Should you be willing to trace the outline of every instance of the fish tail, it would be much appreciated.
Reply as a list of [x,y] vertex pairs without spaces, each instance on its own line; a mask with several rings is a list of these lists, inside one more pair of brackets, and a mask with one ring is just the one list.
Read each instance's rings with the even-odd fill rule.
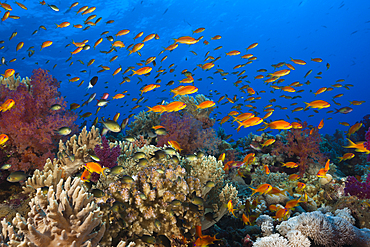
[[306,110],[310,105],[310,103],[304,102],[306,105],[307,106],[303,109]]
[[253,196],[257,191],[255,190],[258,190],[251,187],[249,187],[253,192],[251,196]]
[[337,113],[340,112],[339,110],[335,108],[336,112],[333,113],[335,114]]

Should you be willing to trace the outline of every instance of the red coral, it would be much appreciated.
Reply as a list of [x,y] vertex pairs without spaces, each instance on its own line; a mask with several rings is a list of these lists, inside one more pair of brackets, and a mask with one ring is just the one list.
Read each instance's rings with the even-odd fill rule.
[[[65,110],[66,103],[58,91],[59,83],[43,69],[34,70],[31,78],[30,87],[24,84],[19,85],[16,90],[10,90],[3,85],[0,86],[0,103],[8,99],[13,99],[16,105],[11,109],[0,114],[0,133],[8,134],[9,138],[7,144],[6,151],[11,155],[7,163],[12,164],[11,171],[21,170],[26,171],[38,169],[42,169],[47,158],[54,158],[53,152],[61,136],[53,132],[62,127],[69,126],[74,133],[78,127],[73,123],[77,118],[76,114]],[[53,111],[49,108],[54,104],[58,104],[62,106],[61,110]]]
[[296,158],[299,165],[299,174],[302,178],[308,166],[309,163],[318,162],[316,163],[324,164],[327,158],[324,154],[320,152],[319,147],[320,143],[322,140],[317,128],[311,129],[306,128],[307,124],[305,121],[302,129],[291,129],[287,134],[286,139],[287,139],[286,143],[281,141],[277,141],[274,146],[273,153],[274,155],[285,154],[290,158]]
[[217,137],[214,130],[210,128],[208,129],[203,129],[202,122],[194,118],[191,114],[185,113],[182,116],[179,112],[163,113],[161,117],[161,125],[164,126],[168,133],[168,134],[163,136],[159,136],[157,146],[168,145],[168,141],[176,141],[181,145],[179,146],[183,149],[182,153],[187,154],[191,154],[195,152],[200,150],[209,154],[215,155],[218,151],[218,145],[221,141]]

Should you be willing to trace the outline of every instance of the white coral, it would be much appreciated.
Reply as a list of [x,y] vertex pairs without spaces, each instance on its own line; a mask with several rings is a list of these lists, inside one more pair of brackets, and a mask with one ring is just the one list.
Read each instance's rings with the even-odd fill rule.
[[278,234],[273,234],[269,236],[257,239],[255,243],[254,242],[253,247],[287,247],[289,243],[288,244],[288,240]]

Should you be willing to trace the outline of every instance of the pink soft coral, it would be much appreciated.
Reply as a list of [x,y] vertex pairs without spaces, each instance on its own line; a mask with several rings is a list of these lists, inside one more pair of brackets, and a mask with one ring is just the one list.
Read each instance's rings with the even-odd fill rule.
[[319,151],[319,145],[322,140],[317,128],[313,129],[313,130],[306,128],[307,124],[305,121],[302,129],[293,129],[289,130],[286,137],[287,141],[286,143],[279,141],[274,144],[273,153],[275,155],[282,154],[286,154],[290,158],[297,159],[297,163],[299,164],[299,174],[302,178],[308,166],[309,163],[316,162],[321,164],[325,164],[326,160],[326,156]]
[[217,137],[213,128],[203,129],[202,122],[194,118],[191,114],[185,113],[182,116],[179,112],[163,113],[160,119],[162,124],[165,128],[169,134],[163,136],[159,136],[157,145],[162,146],[166,144],[168,145],[168,141],[176,141],[181,145],[179,146],[183,149],[182,153],[187,154],[191,154],[197,151],[202,151],[207,153],[213,155],[217,154],[218,150],[218,145],[221,141]]
[[[9,137],[5,150],[11,158],[6,162],[12,165],[11,170],[15,171],[20,170],[26,171],[43,168],[46,159],[54,157],[53,153],[61,136],[53,132],[62,127],[69,126],[73,132],[77,130],[77,126],[73,123],[77,118],[76,114],[65,110],[66,103],[58,91],[59,83],[43,69],[33,70],[30,89],[27,85],[22,84],[15,90],[10,90],[3,85],[0,85],[0,103],[8,99],[14,99],[15,105],[11,110],[1,113],[0,118],[0,133],[6,133]],[[49,110],[53,104],[60,104],[62,108],[56,111]]]

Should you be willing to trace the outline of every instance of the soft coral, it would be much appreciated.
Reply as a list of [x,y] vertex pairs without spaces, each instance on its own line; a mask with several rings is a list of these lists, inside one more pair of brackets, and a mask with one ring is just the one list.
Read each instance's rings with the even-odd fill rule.
[[324,164],[326,160],[326,155],[320,152],[319,145],[322,140],[317,128],[311,129],[306,128],[307,124],[305,121],[302,129],[292,129],[288,131],[286,138],[287,142],[277,141],[274,147],[273,154],[276,155],[281,154],[285,154],[290,158],[297,158],[299,166],[299,174],[302,178],[307,168],[310,162],[317,162],[321,164]]
[[[0,103],[8,99],[14,99],[15,105],[11,110],[1,113],[0,118],[0,133],[8,134],[9,138],[6,151],[11,155],[7,163],[12,164],[11,170],[23,170],[25,171],[37,169],[42,169],[47,158],[54,158],[53,152],[61,136],[53,132],[61,127],[69,126],[73,131],[77,130],[77,126],[73,123],[77,118],[76,114],[65,110],[66,103],[58,91],[59,83],[50,75],[42,69],[34,70],[30,81],[31,87],[21,83],[15,90],[11,90],[4,85],[0,85]],[[56,112],[49,109],[53,104],[59,104],[63,107]]]

